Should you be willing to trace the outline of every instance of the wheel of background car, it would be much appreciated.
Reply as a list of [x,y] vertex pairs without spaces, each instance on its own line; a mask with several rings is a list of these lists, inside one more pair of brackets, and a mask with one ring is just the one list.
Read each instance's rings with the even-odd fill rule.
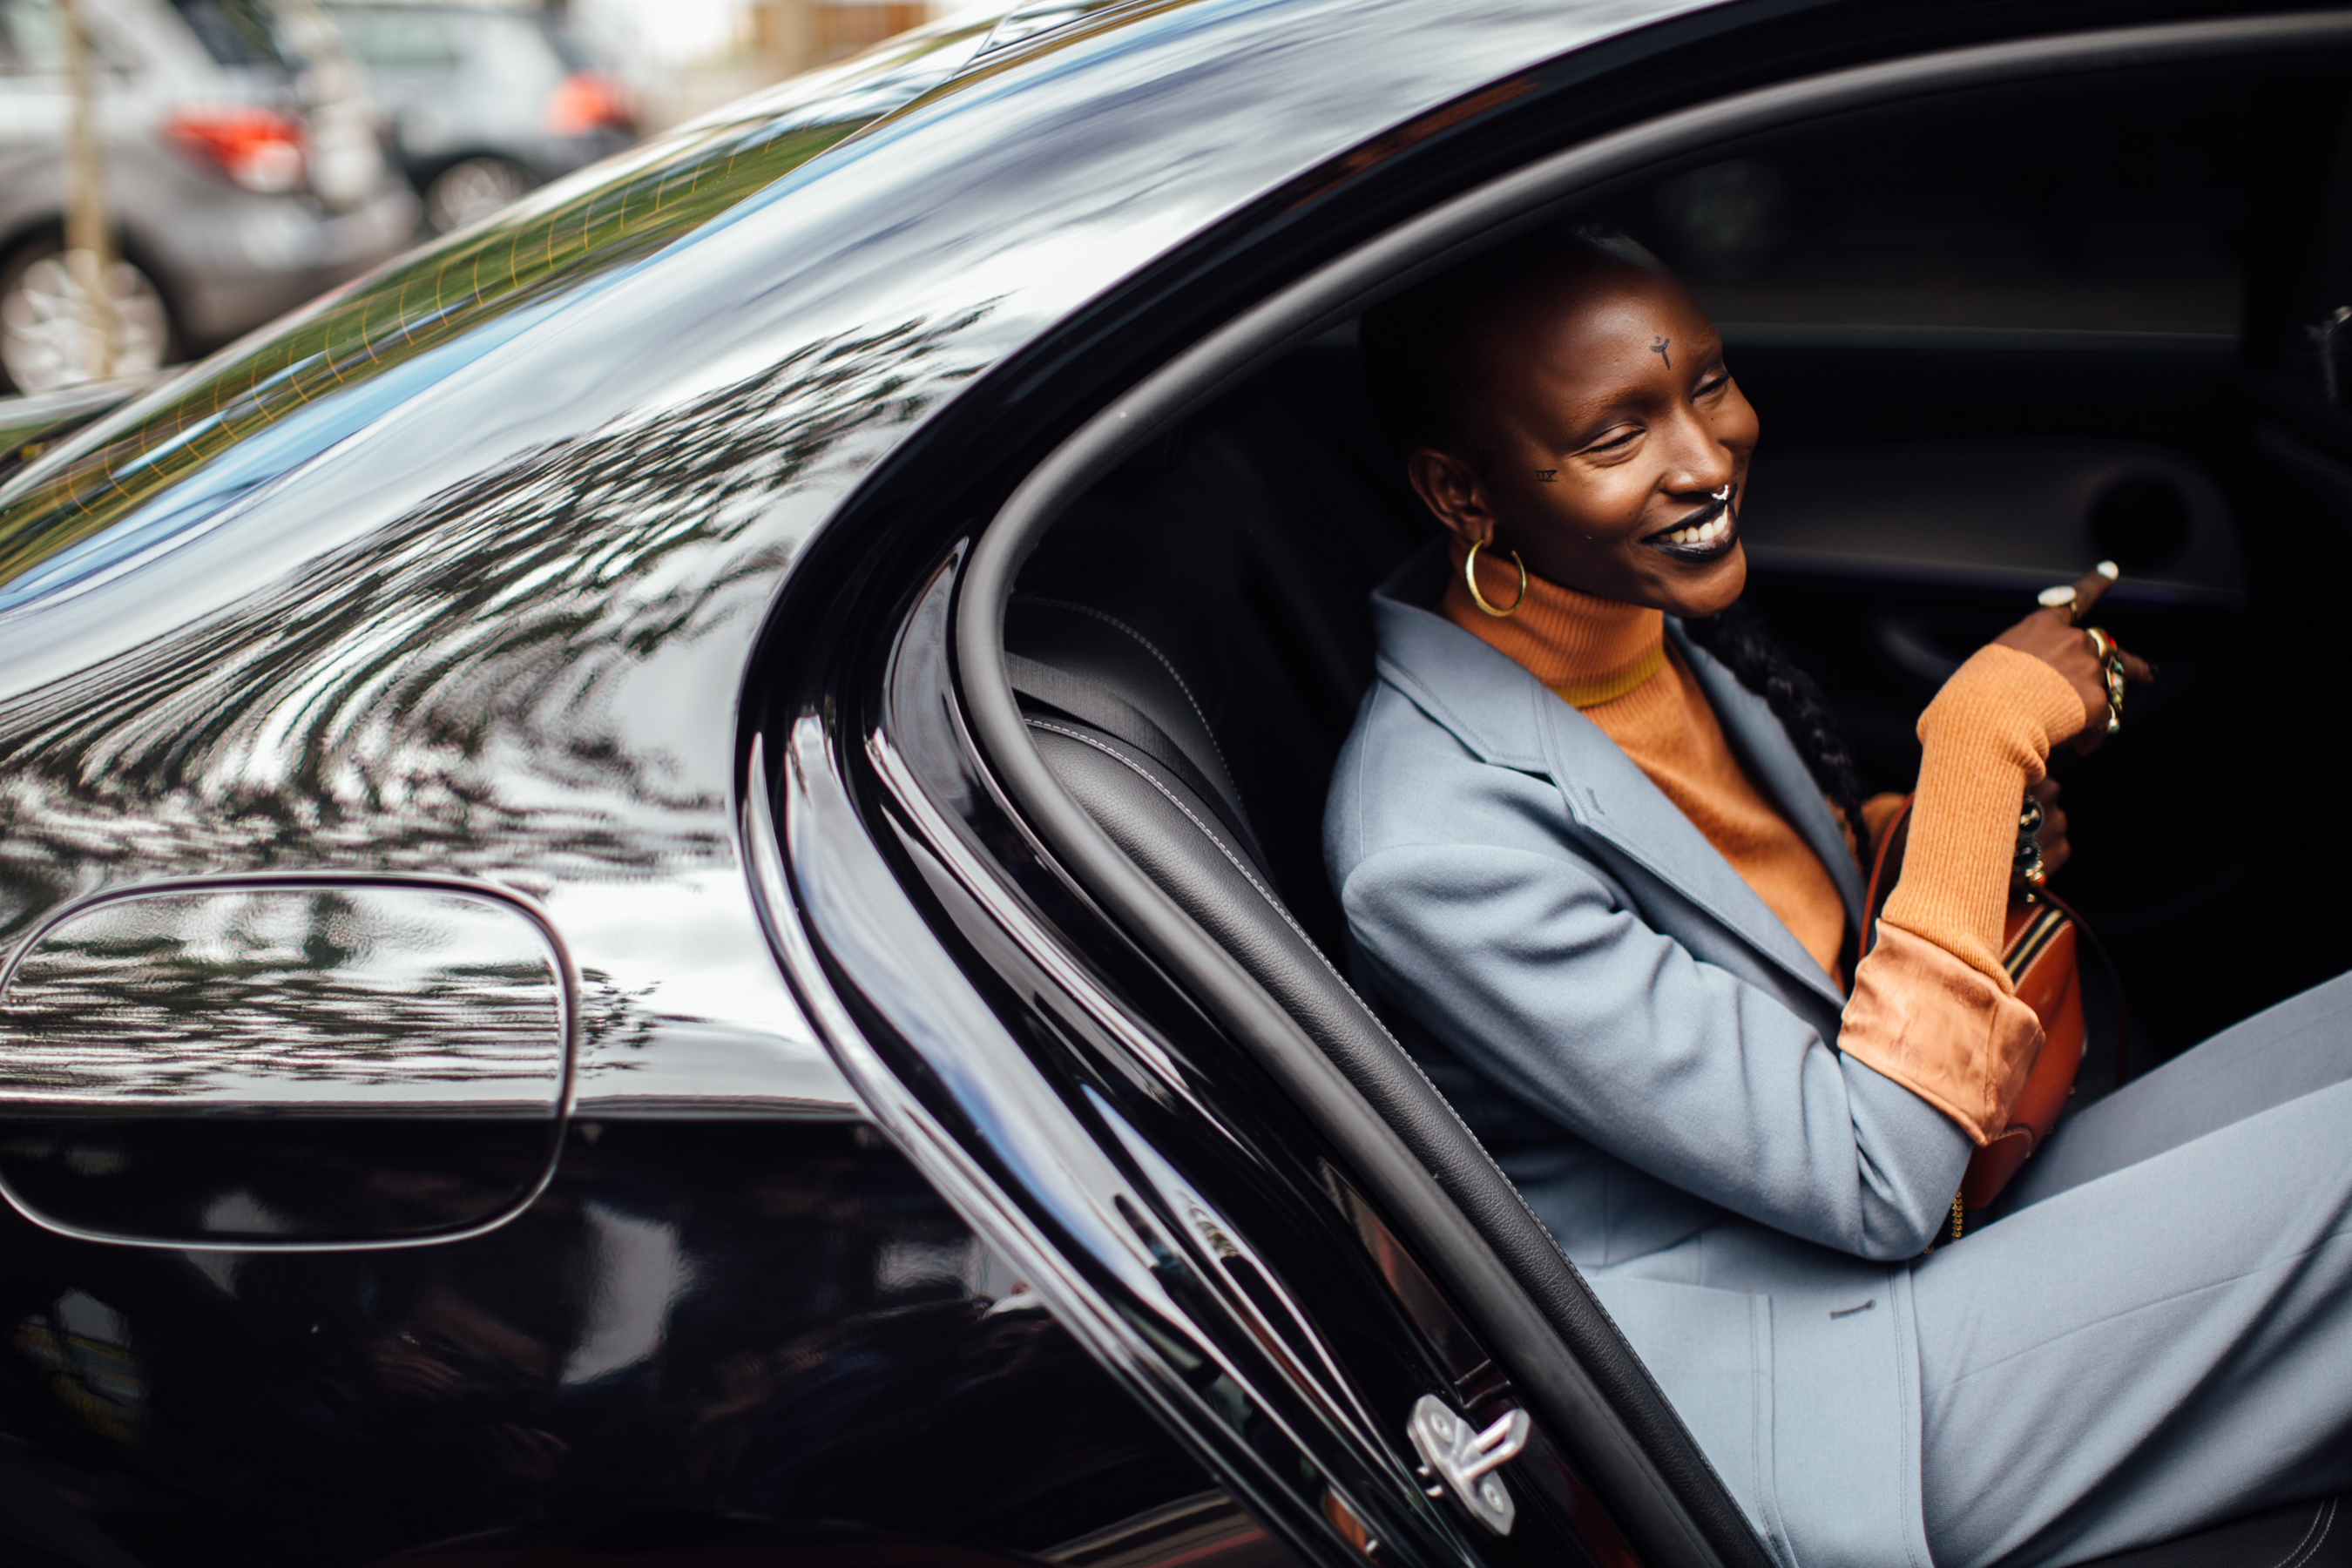
[[447,233],[480,219],[516,200],[538,183],[526,169],[508,160],[486,156],[464,159],[446,169],[430,182],[425,194],[425,218],[436,233]]
[[0,389],[27,393],[47,391],[110,375],[114,378],[150,374],[164,363],[173,332],[168,309],[156,285],[134,264],[118,258],[109,270],[107,287],[114,326],[110,366],[97,364],[92,337],[85,325],[82,288],[68,268],[62,246],[52,238],[25,247],[0,268]]

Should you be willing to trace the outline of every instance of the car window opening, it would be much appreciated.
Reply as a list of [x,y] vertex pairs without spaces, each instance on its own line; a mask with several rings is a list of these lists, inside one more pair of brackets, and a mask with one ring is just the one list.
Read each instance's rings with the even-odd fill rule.
[[[2193,744],[2231,723],[2228,650],[2252,612],[2242,519],[2265,504],[2243,456],[2254,434],[2250,389],[2291,396],[2317,374],[2295,319],[2315,306],[2247,296],[2286,281],[2248,268],[2250,236],[2315,199],[2259,174],[2303,155],[2264,142],[2293,132],[2299,110],[2267,84],[2225,81],[2201,91],[2137,87],[2008,102],[1995,135],[1976,105],[1739,151],[1649,182],[1593,212],[1673,263],[1725,335],[1730,367],[1766,422],[1748,516],[1751,601],[1831,693],[1869,781],[1909,779],[1918,764],[1911,718],[1965,652],[1999,630],[2020,592],[2112,557],[2126,570],[2109,615],[2187,670],[2153,727],[2171,744]],[[1371,676],[1369,592],[1436,534],[1365,401],[1351,321],[1297,349],[1135,453],[1071,505],[1024,569],[1005,623],[1015,690],[1057,754],[1100,739],[1151,757],[1334,962],[1344,962],[1344,929],[1324,873],[1320,823],[1330,767]],[[2152,1052],[2165,1057],[2301,984],[2257,966],[2198,979],[2194,998],[2164,957],[2182,923],[2260,872],[2215,867],[2155,918],[2142,858],[2116,855],[2076,867],[2075,899],[2104,913],[2130,990],[2167,999],[2146,1008]],[[2137,776],[2121,788],[2088,768],[2079,784],[2120,837],[2199,816],[2206,786],[2195,775]],[[2023,155],[2036,145],[2067,149],[2062,168]],[[2340,90],[2332,81],[2305,81],[2308,98]]]
[[[1920,768],[1916,715],[1964,658],[2030,608],[2032,591],[2109,559],[2124,573],[2100,618],[2164,668],[2162,692],[2137,704],[2131,744],[2059,764],[2076,818],[2098,824],[2099,849],[2069,868],[2067,892],[2110,949],[2128,1012],[2107,1035],[2137,1071],[2352,965],[2326,890],[2344,858],[2183,850],[2181,826],[2216,821],[2216,778],[2193,759],[2231,754],[2254,705],[2287,729],[2296,722],[2248,661],[2253,629],[2294,619],[2284,584],[2343,558],[2352,525],[2352,426],[2336,399],[2327,312],[2352,294],[2352,253],[2327,217],[2352,201],[2343,76],[2311,68],[2043,88],[1871,115],[1727,145],[1672,163],[1579,215],[1634,237],[1675,267],[1723,333],[1731,369],[1765,423],[1752,477],[1748,601],[1826,689],[1867,790],[1907,790]],[[1338,1056],[1305,964],[1349,974],[1348,929],[1325,872],[1324,805],[1334,763],[1373,677],[1370,592],[1437,535],[1364,396],[1354,320],[1343,320],[1160,431],[1069,501],[1017,574],[1003,619],[1007,679],[1044,764],[1124,855]],[[1265,908],[1307,946],[1290,969],[1264,956]],[[1458,1062],[1421,1060],[1450,1097],[1486,1092]],[[1856,1293],[1831,1304],[1830,1321],[1881,1317]],[[2323,658],[2316,632],[2290,634],[2307,658]]]

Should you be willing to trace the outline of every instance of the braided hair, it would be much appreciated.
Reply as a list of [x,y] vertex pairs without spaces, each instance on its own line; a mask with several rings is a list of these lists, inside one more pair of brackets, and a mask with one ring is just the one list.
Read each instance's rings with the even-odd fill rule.
[[1693,641],[1720,662],[1742,686],[1762,697],[1789,735],[1818,788],[1839,812],[1866,853],[1862,787],[1851,752],[1838,726],[1825,693],[1810,672],[1795,662],[1767,631],[1761,618],[1737,601],[1713,617],[1685,619],[1684,629]]
[[[1548,226],[1514,239],[1374,307],[1360,322],[1360,353],[1367,394],[1388,437],[1403,452],[1425,446],[1454,452],[1483,472],[1491,459],[1465,410],[1471,391],[1483,377],[1477,342],[1493,308],[1529,279],[1604,263],[1664,274],[1664,265],[1635,241],[1612,228],[1584,225]],[[1822,687],[1766,631],[1759,616],[1736,603],[1713,617],[1687,619],[1684,629],[1744,687],[1762,697],[1788,733],[1818,788],[1841,813],[1860,843],[1865,833],[1858,773]]]

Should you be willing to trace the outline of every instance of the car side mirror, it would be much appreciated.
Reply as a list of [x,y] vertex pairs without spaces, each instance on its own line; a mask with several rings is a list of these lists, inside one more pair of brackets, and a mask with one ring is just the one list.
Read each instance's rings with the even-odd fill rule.
[[34,1223],[79,1237],[144,1245],[248,1249],[399,1245],[478,1232],[520,1212],[551,1173],[570,1089],[572,984],[554,932],[520,901],[467,885],[423,881],[313,879],[182,885],[103,896],[68,910],[33,933],[0,977],[0,1194]]

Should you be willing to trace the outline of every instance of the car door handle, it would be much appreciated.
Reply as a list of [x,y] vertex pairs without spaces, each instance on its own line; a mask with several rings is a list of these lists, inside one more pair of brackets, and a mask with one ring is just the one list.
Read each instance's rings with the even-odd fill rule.
[[0,1193],[35,1223],[82,1237],[161,1246],[304,1247],[396,1244],[473,1233],[514,1213],[547,1179],[569,1096],[573,984],[553,929],[521,900],[456,879],[293,879],[167,884],[87,900],[42,925],[0,973]]

